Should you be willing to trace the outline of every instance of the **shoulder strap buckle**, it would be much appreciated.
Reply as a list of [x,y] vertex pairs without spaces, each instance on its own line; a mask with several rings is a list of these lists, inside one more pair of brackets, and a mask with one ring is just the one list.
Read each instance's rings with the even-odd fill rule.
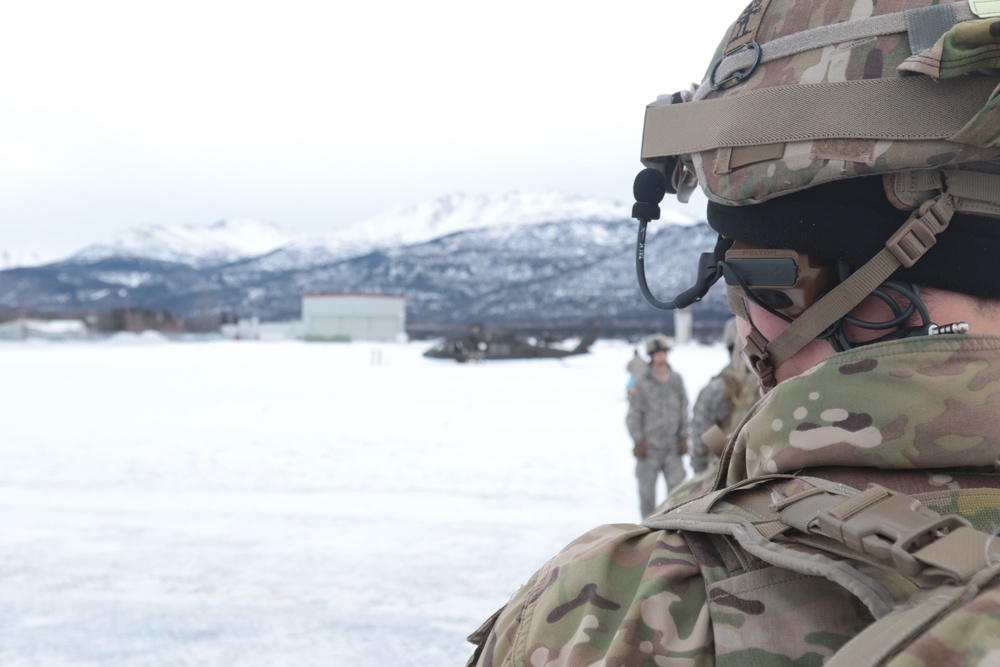
[[944,194],[932,199],[926,200],[890,238],[886,243],[886,247],[902,267],[911,268],[936,242],[936,236],[947,227],[954,212],[954,203],[950,195]]
[[928,566],[914,557],[914,553],[956,529],[972,525],[959,515],[941,515],[925,507],[916,499],[889,490],[877,485],[871,485],[867,490],[826,511],[816,514],[818,532],[843,543],[852,549],[884,561],[891,561],[899,571],[909,576],[919,575]]

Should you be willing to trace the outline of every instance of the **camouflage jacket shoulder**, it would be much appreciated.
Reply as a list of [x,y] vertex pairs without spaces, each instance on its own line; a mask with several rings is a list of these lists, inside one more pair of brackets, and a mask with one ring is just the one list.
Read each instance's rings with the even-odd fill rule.
[[994,468],[1000,443],[1000,336],[938,336],[876,344],[829,357],[801,375],[784,382],[756,405],[727,452],[728,485],[756,475],[830,466],[892,470],[955,468]]
[[703,472],[714,457],[709,447],[701,437],[713,426],[718,426],[727,436],[732,433],[759,397],[758,384],[755,376],[748,372],[739,372],[731,364],[707,383],[699,393],[694,404],[691,420],[691,464],[695,473]]
[[[874,620],[868,609],[847,591],[821,577],[808,576],[761,562],[724,536],[616,524],[595,529],[571,544],[539,571],[477,636],[480,646],[470,665],[549,665],[758,665],[821,664]],[[876,481],[916,496],[937,512],[962,514],[981,530],[1000,525],[1000,496],[994,476],[955,471],[957,467],[993,470],[1000,437],[1000,337],[936,337],[886,343],[832,356],[804,375],[783,383],[757,404],[722,458],[730,484],[750,477],[809,468],[864,488],[865,481]]]
[[696,558],[682,535],[625,524],[602,526],[578,538],[542,568],[515,595],[497,617],[469,639],[480,646],[470,663],[484,667],[564,665],[568,667],[598,664],[636,665],[653,664],[654,656],[685,655],[685,664],[710,664],[708,653],[711,643],[706,593]]

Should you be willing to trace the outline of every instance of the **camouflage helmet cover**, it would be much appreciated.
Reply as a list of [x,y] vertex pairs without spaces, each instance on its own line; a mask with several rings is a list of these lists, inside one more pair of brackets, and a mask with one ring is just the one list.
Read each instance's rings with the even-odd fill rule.
[[895,206],[911,210],[947,185],[957,171],[976,174],[974,180],[957,194],[955,209],[1000,216],[1000,87],[1000,20],[977,8],[987,3],[972,0],[752,0],[724,38],[702,83],[690,91],[662,97],[647,107],[642,156],[644,165],[664,171],[683,201],[697,181],[712,201],[731,206],[752,204],[829,181],[890,173],[887,190]]
[[646,353],[651,356],[654,352],[661,351],[670,351],[669,340],[665,335],[657,333],[649,336],[646,340]]

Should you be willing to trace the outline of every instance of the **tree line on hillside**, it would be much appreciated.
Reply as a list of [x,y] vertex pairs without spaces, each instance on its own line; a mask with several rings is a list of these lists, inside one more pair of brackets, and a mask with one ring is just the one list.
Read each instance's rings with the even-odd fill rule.
[[167,334],[194,333],[206,333],[218,331],[221,325],[230,321],[231,316],[227,314],[219,315],[214,314],[183,318],[173,313],[168,309],[132,308],[116,308],[104,311],[71,312],[51,312],[9,311],[0,313],[0,323],[21,319],[51,320],[64,319],[75,319],[84,321],[92,333],[140,332],[151,330]]

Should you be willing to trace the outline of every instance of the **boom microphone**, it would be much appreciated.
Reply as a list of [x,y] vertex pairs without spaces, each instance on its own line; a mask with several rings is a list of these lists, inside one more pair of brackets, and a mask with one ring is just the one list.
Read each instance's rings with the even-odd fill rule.
[[659,204],[665,195],[667,187],[665,175],[661,171],[651,168],[646,168],[638,173],[633,183],[633,192],[636,202],[633,207],[632,217],[643,221],[658,220],[660,216]]

